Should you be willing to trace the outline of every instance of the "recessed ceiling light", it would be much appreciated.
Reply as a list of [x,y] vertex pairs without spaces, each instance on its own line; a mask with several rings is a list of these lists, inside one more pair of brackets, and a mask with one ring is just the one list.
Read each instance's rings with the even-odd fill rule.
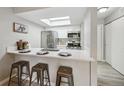
[[50,26],[56,26],[69,25],[71,24],[70,19],[70,17],[68,16],[64,16],[66,17],[58,17],[45,19],[40,19],[41,21]]
[[98,8],[98,12],[103,13],[107,11],[109,7],[100,7],[102,8]]

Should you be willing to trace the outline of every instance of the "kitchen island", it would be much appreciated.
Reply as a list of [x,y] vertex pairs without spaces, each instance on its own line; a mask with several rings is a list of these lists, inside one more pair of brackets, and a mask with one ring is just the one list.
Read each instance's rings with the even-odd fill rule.
[[[97,78],[96,75],[97,77],[96,67],[96,63],[89,55],[86,51],[80,50],[60,49],[62,50],[56,51],[49,51],[49,53],[45,55],[37,55],[37,52],[41,51],[41,48],[31,48],[31,52],[27,53],[19,53],[16,49],[12,48],[7,48],[7,52],[8,54],[13,56],[14,60],[14,62],[21,60],[25,60],[30,61],[30,63],[31,67],[36,64],[40,62],[42,63],[46,63],[50,66],[49,67],[50,78],[52,85],[55,85],[56,80],[56,76],[57,72],[59,66],[63,65],[65,66],[69,66],[73,68],[74,84],[76,86],[86,86],[95,85],[97,84],[96,80],[97,82]],[[61,51],[62,52],[65,51],[72,54],[70,55],[72,56],[65,57],[58,55]]]

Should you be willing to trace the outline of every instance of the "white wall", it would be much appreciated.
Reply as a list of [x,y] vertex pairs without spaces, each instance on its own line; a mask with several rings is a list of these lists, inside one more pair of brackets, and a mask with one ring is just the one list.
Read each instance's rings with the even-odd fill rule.
[[98,18],[97,21],[98,26],[100,24],[104,24],[104,19]]
[[99,61],[103,61],[104,59],[104,25],[102,24],[98,24],[97,27],[97,60]]
[[97,18],[97,60],[100,61],[104,61],[105,59],[105,29],[104,31],[105,28],[104,23],[104,19],[102,18]]
[[[11,65],[13,61],[13,57],[7,54],[6,53],[6,48],[10,46],[14,46],[16,41],[21,40],[19,39],[27,40],[29,41],[32,47],[40,47],[41,44],[40,43],[41,38],[40,38],[42,27],[41,27],[29,22],[14,15],[12,9],[10,8],[0,8],[0,81],[6,78],[7,77],[8,77]],[[24,24],[28,26],[28,32],[29,30],[28,34],[25,34],[13,32],[13,22],[16,22]]]
[[96,8],[89,8],[89,9],[86,14],[84,20],[84,49],[88,51],[91,57],[93,57],[95,60],[97,57],[97,14],[96,16],[97,12],[96,14]]
[[91,8],[91,40],[90,38],[91,42],[91,52],[90,50],[91,54],[91,57],[94,57],[92,58],[97,59],[97,8],[93,7],[95,8]]
[[96,14],[96,8],[89,8],[86,14],[84,20],[84,24],[83,22],[84,26],[84,49],[88,51],[90,56],[93,58],[94,58],[95,61],[92,63],[91,61],[91,73],[93,72],[95,73],[91,74],[92,80],[93,78],[93,81],[91,85],[96,85],[97,83],[97,66],[96,68],[97,64],[96,62],[97,56],[97,17],[96,19],[97,15],[96,16],[97,12]]
[[88,52],[90,56],[90,29],[91,31],[90,25],[91,23],[90,22],[91,16],[90,18],[90,13],[89,10],[85,16],[84,23],[84,49],[88,51]]

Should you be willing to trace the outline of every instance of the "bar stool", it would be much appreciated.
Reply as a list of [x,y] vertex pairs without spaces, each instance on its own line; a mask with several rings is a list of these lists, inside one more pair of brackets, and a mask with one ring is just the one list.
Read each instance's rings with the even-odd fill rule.
[[[28,77],[30,80],[30,66],[29,61],[22,60],[20,61],[19,61],[15,63],[12,64],[11,69],[9,81],[8,85],[9,87],[10,83],[12,80],[13,79],[15,78],[15,80],[17,76],[18,80],[17,78],[18,81],[18,85],[20,86],[22,84],[22,75],[25,75],[27,77],[24,79],[23,80],[26,80]],[[12,74],[14,69],[17,69],[16,76],[12,77]],[[25,66],[26,68],[26,72],[23,72],[24,68]],[[13,80],[13,82],[14,82],[14,81]]]
[[[72,69],[71,67],[64,66],[60,66],[57,72],[56,85],[56,86],[60,86],[60,83],[66,83],[70,86],[74,86],[73,76]],[[61,81],[62,76],[63,77],[68,79],[68,82]]]
[[[30,85],[37,79],[37,84],[39,84],[39,80],[40,82],[40,84],[41,86],[48,85],[49,82],[49,87],[51,85],[50,82],[49,71],[48,64],[43,63],[39,63],[34,66],[32,68],[30,80]],[[32,81],[33,73],[36,72],[37,74],[37,78],[36,78]],[[45,81],[43,80],[47,80],[46,84],[45,85]],[[45,75],[44,77],[44,74],[48,74],[46,75],[48,76]],[[45,73],[45,72],[46,72],[47,73]]]

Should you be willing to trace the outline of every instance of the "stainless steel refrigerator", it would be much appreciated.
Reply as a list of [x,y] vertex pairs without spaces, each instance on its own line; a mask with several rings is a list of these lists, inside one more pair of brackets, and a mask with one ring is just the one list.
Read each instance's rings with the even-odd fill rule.
[[42,31],[41,34],[41,48],[57,48],[57,41],[58,33],[55,31]]

